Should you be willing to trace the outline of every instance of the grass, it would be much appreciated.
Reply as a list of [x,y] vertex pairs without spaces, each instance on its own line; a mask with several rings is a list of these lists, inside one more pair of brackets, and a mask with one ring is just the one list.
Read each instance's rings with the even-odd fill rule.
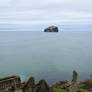
[[66,89],[61,89],[63,90],[55,88],[54,87],[54,91],[57,92],[68,92],[68,90]]
[[17,92],[24,92],[21,90],[16,90],[18,91],[14,91]]
[[[70,92],[66,89],[61,89],[63,90],[55,88],[54,87],[54,91],[57,92]],[[86,90],[82,89],[78,89],[77,92],[89,92]]]
[[79,89],[76,91],[81,92],[90,92],[88,91],[83,89]]

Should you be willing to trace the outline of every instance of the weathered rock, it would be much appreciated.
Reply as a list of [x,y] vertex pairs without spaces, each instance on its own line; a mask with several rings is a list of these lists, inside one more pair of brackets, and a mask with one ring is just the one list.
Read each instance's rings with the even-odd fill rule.
[[47,28],[43,31],[46,32],[58,32],[58,27],[54,26],[51,26]]
[[0,92],[14,92],[12,91],[16,90],[20,89],[21,83],[20,77],[18,75],[16,76],[11,76],[0,79]]
[[24,86],[23,88],[23,92],[54,92],[52,88],[50,88],[48,84],[47,84],[45,80],[40,80],[38,84],[35,84],[34,78],[32,76]]
[[2,92],[14,92],[15,90],[13,86],[11,86],[7,88]]
[[88,80],[83,81],[79,83],[79,88],[85,89],[90,91],[91,92],[92,92],[92,79],[88,79]]
[[66,81],[60,81],[55,83],[50,87],[54,88],[63,89],[68,89],[70,87],[70,83],[69,80],[64,80]]
[[27,83],[24,85],[23,90],[25,92],[34,92],[35,88],[35,84],[34,77],[30,77]]
[[74,69],[73,73],[73,77],[72,82],[70,89],[70,91],[68,92],[76,92],[77,88],[78,88],[77,85],[77,80],[78,74]]
[[51,88],[49,86],[46,82],[45,80],[40,80],[38,84],[36,86],[36,92],[53,92],[55,91]]
[[25,86],[26,82],[21,82],[21,88],[23,88]]

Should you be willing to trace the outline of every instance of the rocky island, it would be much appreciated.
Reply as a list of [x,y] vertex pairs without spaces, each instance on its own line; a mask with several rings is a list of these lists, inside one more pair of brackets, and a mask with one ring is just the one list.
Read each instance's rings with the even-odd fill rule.
[[58,27],[54,26],[51,26],[45,29],[44,28],[44,32],[58,32]]

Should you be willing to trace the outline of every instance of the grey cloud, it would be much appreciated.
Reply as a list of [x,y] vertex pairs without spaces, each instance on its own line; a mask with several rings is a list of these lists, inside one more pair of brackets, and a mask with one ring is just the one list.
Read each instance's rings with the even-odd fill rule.
[[[25,23],[33,25],[32,24],[32,22],[34,26],[34,24],[51,23],[49,24],[54,23],[58,23],[56,24],[63,23],[61,24],[66,23],[92,23],[92,4],[91,6],[92,1],[90,0],[44,0],[46,1],[42,0],[7,0],[9,1],[4,0],[3,2],[0,2],[0,13],[1,11],[0,17],[2,21],[0,22],[5,23],[3,22],[8,23],[12,23],[21,24],[22,23],[27,24]],[[7,2],[5,4],[4,1]]]

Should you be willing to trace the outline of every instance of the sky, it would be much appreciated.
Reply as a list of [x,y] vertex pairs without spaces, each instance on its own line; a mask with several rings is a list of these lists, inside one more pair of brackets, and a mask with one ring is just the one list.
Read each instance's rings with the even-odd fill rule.
[[92,0],[0,0],[0,28],[5,28],[9,27],[10,28],[17,27],[17,28],[26,26],[31,28],[29,29],[40,30],[51,25],[55,25],[59,27],[60,29],[65,28],[83,28],[88,28],[92,29]]

